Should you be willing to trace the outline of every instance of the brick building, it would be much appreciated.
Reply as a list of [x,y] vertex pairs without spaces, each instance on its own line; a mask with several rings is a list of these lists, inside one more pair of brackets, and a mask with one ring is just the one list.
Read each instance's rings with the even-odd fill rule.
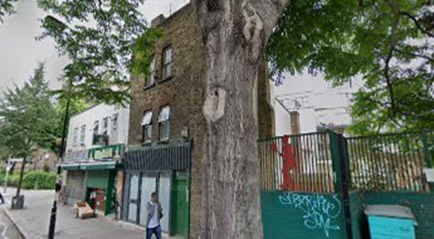
[[[157,25],[164,30],[164,35],[155,46],[154,57],[150,68],[151,72],[149,76],[132,76],[131,82],[133,98],[130,107],[129,146],[125,156],[124,167],[125,171],[122,207],[122,219],[134,223],[144,226],[144,208],[150,197],[150,192],[159,191],[160,200],[166,212],[161,224],[163,232],[186,237],[196,238],[201,225],[201,163],[203,144],[203,140],[206,124],[202,109],[205,98],[205,52],[201,36],[200,28],[192,8],[189,4],[165,19],[161,15],[152,22],[153,26]],[[273,110],[270,104],[269,82],[265,64],[259,75],[258,92],[259,137],[263,138],[273,136]]]

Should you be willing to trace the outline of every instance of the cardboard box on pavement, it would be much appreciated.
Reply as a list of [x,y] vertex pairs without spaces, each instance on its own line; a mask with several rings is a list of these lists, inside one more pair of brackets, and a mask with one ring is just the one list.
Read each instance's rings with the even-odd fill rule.
[[87,202],[79,202],[74,204],[74,208],[75,216],[78,218],[82,219],[94,217],[94,212]]

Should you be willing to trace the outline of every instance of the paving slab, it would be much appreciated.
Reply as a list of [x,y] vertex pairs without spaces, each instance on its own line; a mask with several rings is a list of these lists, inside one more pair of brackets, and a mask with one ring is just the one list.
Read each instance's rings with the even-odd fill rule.
[[5,214],[3,206],[0,206],[0,239],[22,239],[24,238],[12,222]]

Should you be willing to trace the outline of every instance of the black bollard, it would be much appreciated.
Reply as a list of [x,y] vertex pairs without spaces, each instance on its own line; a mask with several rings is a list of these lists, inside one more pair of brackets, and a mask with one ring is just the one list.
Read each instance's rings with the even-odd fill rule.
[[49,228],[48,239],[54,239],[55,226],[56,222],[57,207],[57,203],[58,202],[54,201],[53,206],[51,210],[50,223]]

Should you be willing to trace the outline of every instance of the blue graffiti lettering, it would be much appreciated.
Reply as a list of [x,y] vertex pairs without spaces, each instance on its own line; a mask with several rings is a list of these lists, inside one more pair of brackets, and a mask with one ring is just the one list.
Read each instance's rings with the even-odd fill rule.
[[340,215],[341,211],[341,203],[337,195],[333,195],[332,201],[330,201],[322,195],[303,195],[291,193],[286,193],[278,198],[282,205],[288,205],[292,206],[296,209],[302,210],[305,214],[303,217],[304,221],[304,225],[308,228],[312,230],[317,229],[323,229],[327,237],[329,237],[329,230],[340,230],[340,227],[333,222]]

